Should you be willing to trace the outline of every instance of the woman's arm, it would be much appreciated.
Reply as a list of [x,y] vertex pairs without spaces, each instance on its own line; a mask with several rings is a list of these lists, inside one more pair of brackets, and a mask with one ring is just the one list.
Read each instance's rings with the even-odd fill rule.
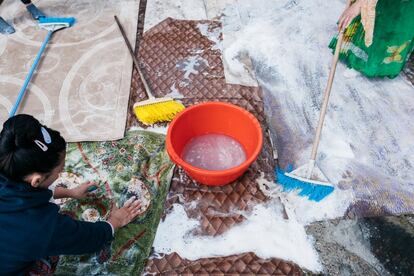
[[119,208],[114,206],[107,221],[99,221],[95,223],[75,220],[68,216],[67,215],[59,214],[55,225],[51,225],[50,227],[54,227],[54,232],[48,244],[45,254],[45,256],[64,255],[73,255],[93,253],[103,248],[107,243],[113,239],[113,231],[126,225],[135,219],[139,213],[139,201],[132,196],[130,199],[126,201],[123,207]]
[[338,26],[340,31],[344,30],[352,21],[356,17],[361,14],[361,22],[364,28],[365,32],[365,43],[368,48],[372,44],[374,27],[375,21],[375,11],[376,5],[378,0],[356,0],[350,7],[346,9],[340,17],[338,22]]
[[345,29],[352,21],[353,19],[359,15],[360,15],[361,11],[362,2],[361,0],[357,0],[343,12],[338,21],[338,25],[339,31],[341,31]]
[[86,182],[73,189],[69,189],[62,187],[56,187],[53,192],[53,198],[55,199],[66,198],[70,198],[81,199],[87,197],[89,193],[89,188],[94,186],[98,186],[93,182]]
[[55,225],[54,226],[54,232],[48,244],[45,254],[46,256],[63,255],[72,255],[93,253],[102,249],[105,245],[113,239],[113,235],[111,227],[107,222],[102,221],[94,222],[96,223],[75,220],[66,215],[59,214]]

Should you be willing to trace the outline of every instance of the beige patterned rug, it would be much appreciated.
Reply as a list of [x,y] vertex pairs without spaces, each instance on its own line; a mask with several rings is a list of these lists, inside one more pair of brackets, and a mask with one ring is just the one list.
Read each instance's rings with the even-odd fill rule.
[[[99,141],[119,139],[124,135],[132,68],[132,61],[112,16],[118,15],[132,44],[135,40],[139,0],[114,1],[104,0],[99,1],[89,0],[70,1],[43,0],[34,2],[46,15],[56,17],[75,17],[77,21],[73,27],[59,31],[53,35],[29,87],[26,96],[17,113],[30,113],[49,126],[59,130],[68,141]],[[5,121],[22,85],[47,31],[39,28],[20,1],[6,0],[0,6],[0,16],[14,25],[16,32],[8,36],[0,35],[0,124]]]

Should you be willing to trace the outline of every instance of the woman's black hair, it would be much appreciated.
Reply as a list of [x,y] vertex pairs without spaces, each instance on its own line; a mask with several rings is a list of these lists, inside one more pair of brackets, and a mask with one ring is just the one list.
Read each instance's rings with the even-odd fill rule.
[[[4,123],[2,131],[0,133],[0,173],[9,178],[18,181],[22,181],[27,176],[33,173],[49,173],[59,165],[62,155],[66,148],[66,142],[59,132],[48,128],[44,126],[36,119],[32,116],[24,114],[20,114],[10,118]],[[41,132],[43,127],[46,132],[46,139],[44,133]],[[50,142],[47,136],[47,132],[50,137]]]

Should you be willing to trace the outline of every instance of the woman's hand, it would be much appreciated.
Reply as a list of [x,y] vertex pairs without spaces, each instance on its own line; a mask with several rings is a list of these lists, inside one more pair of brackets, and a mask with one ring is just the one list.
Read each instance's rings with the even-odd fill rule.
[[57,187],[54,189],[53,198],[55,199],[68,198],[81,199],[85,198],[89,195],[91,186],[92,187],[98,187],[97,183],[91,182],[86,182],[73,189],[68,189],[64,187]]
[[82,199],[87,197],[90,193],[90,188],[93,187],[97,187],[97,184],[94,182],[86,182],[80,185],[75,188],[69,190],[70,194],[70,197],[76,199]]
[[359,15],[360,15],[361,11],[361,0],[356,0],[353,4],[344,11],[340,17],[338,23],[338,27],[339,31],[342,31],[351,23],[353,19]]
[[136,196],[133,196],[125,202],[123,207],[118,209],[114,203],[113,208],[111,212],[107,221],[112,225],[114,229],[117,229],[122,227],[133,221],[140,212],[140,205],[139,201],[134,197]]

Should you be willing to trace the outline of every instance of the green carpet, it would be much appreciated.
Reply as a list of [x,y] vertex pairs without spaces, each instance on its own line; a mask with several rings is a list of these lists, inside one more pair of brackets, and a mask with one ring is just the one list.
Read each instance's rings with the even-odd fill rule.
[[88,181],[95,181],[100,183],[100,188],[94,192],[94,197],[82,200],[62,200],[58,202],[61,207],[61,212],[80,220],[94,221],[106,218],[114,202],[121,206],[130,196],[135,195],[141,202],[141,214],[134,222],[116,232],[114,241],[103,250],[92,255],[82,256],[65,256],[61,258],[56,275],[138,275],[142,270],[149,255],[156,231],[163,209],[174,167],[165,150],[165,135],[142,131],[132,131],[127,133],[124,139],[112,142],[90,142],[69,144],[66,160],[66,168],[58,184],[69,187]]

